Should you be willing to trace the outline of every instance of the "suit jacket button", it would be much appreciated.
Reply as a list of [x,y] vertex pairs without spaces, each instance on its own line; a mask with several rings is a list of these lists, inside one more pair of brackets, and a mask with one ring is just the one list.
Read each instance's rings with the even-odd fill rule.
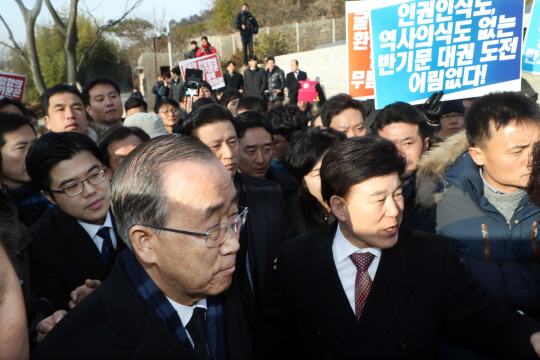
[[315,334],[317,338],[322,338],[322,335],[320,331],[315,331]]
[[402,350],[406,349],[407,345],[407,342],[402,340],[398,343],[400,349]]

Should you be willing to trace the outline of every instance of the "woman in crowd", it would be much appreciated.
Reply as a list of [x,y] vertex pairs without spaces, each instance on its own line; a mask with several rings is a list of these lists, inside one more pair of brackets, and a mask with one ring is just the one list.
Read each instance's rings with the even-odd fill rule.
[[298,234],[303,234],[321,229],[334,221],[334,217],[329,206],[323,201],[321,193],[321,185],[319,173],[323,158],[330,148],[346,138],[346,135],[330,128],[326,129],[313,127],[302,129],[293,135],[287,149],[286,162],[287,169],[299,184],[299,193],[288,200],[287,207],[294,226]]
[[180,111],[178,102],[172,99],[166,98],[159,100],[156,106],[158,113],[162,120],[165,128],[168,133],[173,133],[173,128],[180,125]]

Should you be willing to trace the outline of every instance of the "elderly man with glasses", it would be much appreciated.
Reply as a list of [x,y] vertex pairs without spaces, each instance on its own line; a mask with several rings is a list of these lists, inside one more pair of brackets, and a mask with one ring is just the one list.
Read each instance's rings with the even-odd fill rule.
[[[29,150],[26,160],[26,168],[31,179],[41,190],[43,194],[55,207],[47,212],[33,225],[29,228],[29,234],[34,240],[29,249],[32,291],[35,296],[47,298],[52,304],[54,310],[68,310],[80,300],[72,291],[85,284],[88,279],[103,281],[111,270],[116,255],[126,247],[119,239],[114,221],[109,209],[109,180],[105,172],[103,156],[95,142],[83,134],[71,132],[47,133],[33,143]],[[96,287],[98,282],[93,282]]]
[[112,211],[115,217],[120,237],[128,247],[118,258],[110,275],[85,301],[83,306],[76,307],[62,320],[37,348],[33,355],[37,359],[63,358],[96,359],[108,358],[125,359],[252,359],[253,355],[247,322],[244,316],[235,275],[236,254],[239,249],[239,236],[249,209],[238,206],[237,192],[227,170],[205,145],[198,138],[176,135],[168,135],[155,138],[142,144],[130,153],[119,167],[112,182],[111,193]]

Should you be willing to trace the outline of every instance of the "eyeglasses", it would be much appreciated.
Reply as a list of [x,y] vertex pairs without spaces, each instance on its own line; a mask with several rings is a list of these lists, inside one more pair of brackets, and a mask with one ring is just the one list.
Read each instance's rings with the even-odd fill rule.
[[92,185],[97,185],[104,181],[106,177],[106,169],[104,168],[94,173],[87,178],[81,181],[75,182],[62,190],[50,190],[50,192],[55,193],[65,193],[68,197],[73,197],[79,194],[83,191],[84,187],[84,182],[87,181]]
[[453,119],[456,118],[462,118],[465,116],[461,114],[454,114],[450,115],[446,114],[442,116],[445,118]]
[[175,108],[171,108],[170,110],[160,110],[159,112],[163,114],[168,114],[170,111],[172,114],[176,114],[179,113],[179,109]]
[[149,227],[154,229],[179,233],[197,236],[205,236],[205,244],[207,248],[213,248],[218,247],[226,241],[232,228],[235,234],[239,234],[246,221],[248,211],[247,207],[238,206],[239,211],[241,210],[240,214],[235,219],[233,223],[227,222],[216,225],[209,228],[203,233],[180,230],[144,224],[140,224],[143,226]]

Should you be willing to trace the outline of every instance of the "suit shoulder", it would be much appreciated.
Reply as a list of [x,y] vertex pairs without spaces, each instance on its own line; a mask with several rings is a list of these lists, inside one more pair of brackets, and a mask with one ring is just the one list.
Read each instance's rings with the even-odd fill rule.
[[413,251],[422,252],[426,252],[435,253],[435,250],[442,251],[440,250],[446,249],[452,244],[452,240],[449,238],[444,236],[417,230],[402,229],[400,232],[399,242],[409,248]]
[[28,233],[34,241],[40,238],[48,238],[55,235],[57,231],[58,224],[53,212],[57,210],[56,208],[52,208],[47,210],[37,221],[28,228]]
[[316,247],[314,244],[320,245],[321,241],[328,240],[330,236],[333,240],[334,231],[332,226],[328,226],[330,227],[324,229],[309,233],[298,236],[287,241],[282,244],[282,253],[291,255],[300,254],[305,254],[313,252]]

